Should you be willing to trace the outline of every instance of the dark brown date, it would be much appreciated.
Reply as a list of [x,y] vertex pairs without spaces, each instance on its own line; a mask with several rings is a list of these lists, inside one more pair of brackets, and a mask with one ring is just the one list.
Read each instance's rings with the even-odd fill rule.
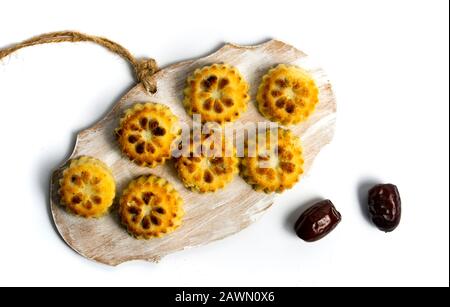
[[372,222],[381,230],[387,232],[391,232],[399,225],[401,217],[401,199],[397,187],[392,184],[379,184],[369,190],[368,200],[369,212]]
[[308,242],[313,242],[322,238],[332,231],[337,226],[341,220],[341,214],[336,209],[330,200],[324,200],[314,204],[309,208],[300,216],[295,225],[295,230],[298,237]]

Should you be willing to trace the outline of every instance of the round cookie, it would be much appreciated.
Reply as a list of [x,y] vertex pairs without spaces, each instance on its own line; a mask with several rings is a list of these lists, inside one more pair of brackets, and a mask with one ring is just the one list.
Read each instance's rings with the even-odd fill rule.
[[[291,131],[283,128],[269,129],[258,134],[253,139],[247,139],[245,143],[245,155],[241,160],[241,175],[247,183],[251,185],[256,191],[263,191],[267,193],[276,192],[280,193],[287,189],[291,188],[298,180],[303,171],[303,167],[304,161],[302,155],[302,149],[299,138],[293,135]],[[258,139],[265,135],[266,139],[263,147],[258,146]]]
[[312,77],[305,71],[298,67],[281,64],[269,70],[267,74],[263,76],[262,81],[259,87],[256,98],[259,111],[269,120],[278,122],[284,125],[296,124],[305,120],[313,113],[318,102],[318,89]]
[[128,232],[137,239],[150,239],[156,237],[160,237],[173,231],[180,226],[184,215],[183,202],[178,193],[169,182],[162,178],[152,175],[143,176],[131,181],[122,194],[119,205],[119,216],[123,225],[126,227]]
[[195,70],[187,79],[187,85],[184,91],[184,105],[189,115],[200,114],[202,122],[215,122],[222,123],[234,121],[246,110],[249,99],[248,90],[249,86],[240,73],[236,68],[225,64],[215,64]]
[[174,164],[179,177],[182,181],[185,187],[197,192],[203,193],[208,192],[213,192],[224,187],[232,181],[234,177],[239,171],[239,160],[236,156],[236,150],[231,142],[227,142],[221,133],[222,137],[218,140],[218,144],[213,143],[213,137],[203,134],[199,140],[190,139],[189,152],[184,156],[179,157]]
[[59,182],[60,184],[59,193],[61,200],[61,204],[70,212],[80,216],[88,218],[93,217],[99,217],[107,213],[113,202],[115,195],[115,182],[112,174],[108,167],[101,161],[91,157],[83,156],[76,159],[72,160],[62,173],[62,177]]
[[171,147],[172,143],[179,135],[181,131],[178,125],[178,119],[167,106],[157,103],[148,103],[142,104],[138,103],[126,111],[120,122],[120,126],[116,129],[119,145],[123,153],[138,165],[152,167],[165,162],[165,160],[171,156]]

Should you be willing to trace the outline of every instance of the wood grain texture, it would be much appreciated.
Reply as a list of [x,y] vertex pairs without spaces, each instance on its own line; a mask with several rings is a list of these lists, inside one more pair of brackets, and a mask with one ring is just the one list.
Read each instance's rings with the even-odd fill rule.
[[50,205],[56,227],[67,244],[84,257],[109,265],[117,265],[123,262],[137,259],[156,261],[173,252],[201,245],[224,238],[245,228],[258,219],[272,204],[275,196],[253,191],[239,176],[224,189],[212,194],[197,194],[186,189],[178,178],[171,161],[152,169],[137,166],[121,154],[113,133],[125,109],[137,102],[159,102],[168,105],[181,121],[190,123],[191,119],[186,113],[182,104],[183,92],[187,76],[195,69],[209,64],[221,62],[236,66],[249,83],[251,99],[247,112],[239,119],[240,123],[265,121],[256,108],[255,101],[256,91],[263,75],[272,67],[280,63],[293,64],[300,66],[311,73],[319,88],[319,103],[316,110],[308,120],[302,124],[290,127],[302,140],[304,151],[306,173],[310,168],[314,159],[323,146],[330,142],[334,132],[336,112],[336,102],[329,82],[324,71],[305,54],[297,49],[280,41],[272,40],[257,46],[239,46],[228,43],[211,55],[199,59],[174,64],[155,73],[158,89],[155,94],[146,93],[141,83],[128,92],[113,108],[108,115],[92,127],[79,133],[74,150],[70,158],[87,155],[100,159],[110,167],[116,180],[118,197],[129,181],[139,175],[151,173],[164,177],[174,185],[184,200],[186,213],[183,224],[178,230],[164,237],[147,241],[133,239],[119,223],[116,210],[112,210],[111,214],[99,219],[84,219],[67,213],[60,204],[58,193],[58,180],[67,161],[53,173],[50,186]]

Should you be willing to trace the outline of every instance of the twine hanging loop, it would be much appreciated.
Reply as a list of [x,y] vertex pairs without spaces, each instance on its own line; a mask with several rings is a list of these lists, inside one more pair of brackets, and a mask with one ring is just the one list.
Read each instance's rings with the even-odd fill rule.
[[153,77],[153,74],[158,70],[156,62],[154,59],[137,59],[125,48],[119,44],[105,38],[86,34],[74,31],[62,31],[58,32],[52,32],[36,36],[24,41],[0,50],[0,60],[5,57],[20,49],[31,46],[50,43],[71,42],[91,42],[99,45],[120,56],[129,62],[133,67],[137,80],[142,83],[144,87],[148,92],[152,93],[156,92],[156,82]]

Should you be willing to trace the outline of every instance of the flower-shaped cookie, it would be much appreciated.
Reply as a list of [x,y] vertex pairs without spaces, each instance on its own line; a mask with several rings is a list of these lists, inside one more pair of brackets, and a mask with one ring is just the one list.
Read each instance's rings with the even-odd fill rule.
[[64,170],[60,182],[60,187],[59,192],[61,199],[62,205],[64,205],[68,211],[83,217],[99,217],[105,214],[113,203],[115,195],[115,182],[111,172],[107,166],[99,160],[91,157],[83,156],[82,157],[72,160]]
[[248,85],[237,69],[225,64],[214,64],[194,71],[194,73],[187,78],[187,85],[184,91],[184,105],[189,115],[200,114],[202,122],[212,121],[222,123],[234,121],[237,118],[246,110],[249,99],[248,90]]
[[191,137],[188,151],[185,155],[178,158],[175,163],[178,174],[186,187],[194,191],[202,193],[207,192],[213,192],[224,187],[233,180],[234,176],[239,172],[239,163],[233,143],[226,140],[222,131],[217,138],[212,135],[208,135],[202,134],[198,140]]
[[[276,192],[280,193],[287,189],[291,188],[298,180],[303,171],[303,166],[304,162],[299,138],[293,135],[291,131],[283,128],[268,129],[257,134],[252,138],[248,138],[245,143],[245,155],[241,160],[241,176],[257,191],[261,190],[267,193]],[[262,137],[266,138],[260,141]]]
[[157,103],[146,103],[144,104],[136,104],[126,111],[120,122],[120,126],[116,129],[116,133],[121,150],[127,156],[138,165],[153,167],[164,162],[171,154],[171,147],[172,143],[179,135],[181,131],[178,125],[178,120],[168,107]]
[[178,193],[169,182],[162,178],[152,175],[147,176],[142,176],[130,182],[128,186],[123,192],[120,201],[119,210],[119,214],[121,221],[131,235],[139,239],[150,239],[156,237],[160,237],[173,231],[180,226],[184,215],[183,202]]
[[295,66],[288,66],[280,64],[268,72],[263,78],[258,90],[257,96],[257,100],[259,111],[267,118],[272,121],[276,121],[284,125],[296,124],[305,120],[313,113],[318,102],[318,89],[312,77],[304,70]]

